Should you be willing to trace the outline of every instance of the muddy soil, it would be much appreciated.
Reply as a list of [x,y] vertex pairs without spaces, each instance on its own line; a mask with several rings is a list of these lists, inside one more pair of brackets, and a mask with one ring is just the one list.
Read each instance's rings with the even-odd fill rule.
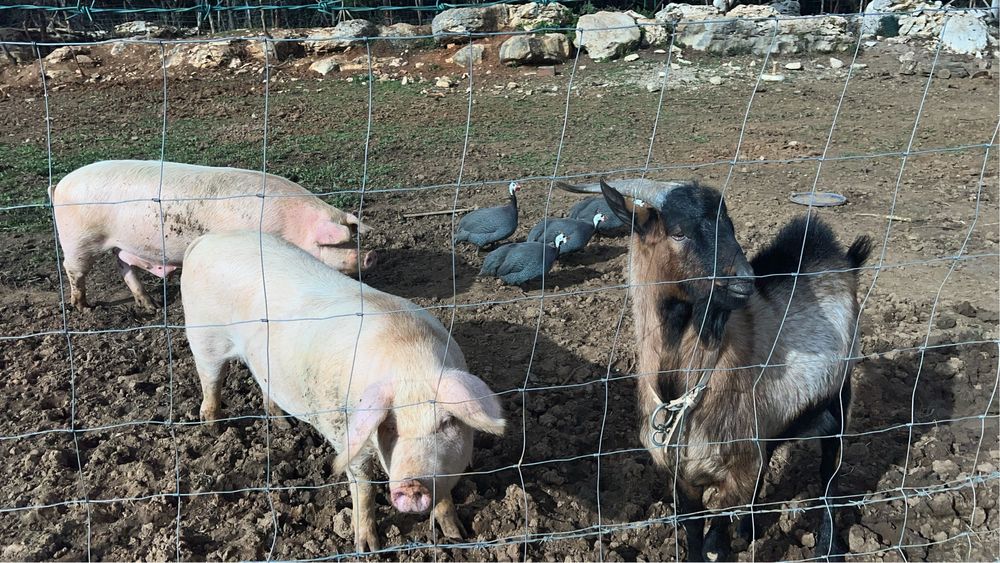
[[[868,52],[850,83],[827,150],[830,125],[844,88],[844,76],[804,59],[808,70],[757,90],[743,128],[758,61],[738,57],[721,87],[704,79],[721,68],[719,59],[695,60],[690,81],[668,87],[651,150],[652,178],[695,178],[724,189],[739,240],[752,253],[802,208],[788,202],[788,193],[815,188],[843,193],[848,204],[819,211],[845,242],[865,233],[877,240],[872,266],[861,274],[864,358],[853,373],[855,398],[842,464],[841,534],[857,560],[985,560],[1000,557],[1000,446],[998,422],[998,161],[984,150],[997,126],[998,85],[991,79],[934,80],[921,106],[927,77],[898,75],[896,53]],[[463,150],[468,96],[458,88],[432,97],[376,82],[367,194],[353,206],[376,231],[361,243],[381,251],[381,263],[364,281],[427,307],[449,326],[475,372],[501,394],[511,429],[504,438],[477,437],[474,466],[453,492],[468,543],[438,546],[424,519],[392,511],[384,487],[377,499],[384,553],[374,560],[674,560],[686,553],[672,521],[671,479],[654,465],[638,441],[631,323],[623,286],[628,240],[605,236],[557,264],[544,286],[510,287],[475,276],[484,255],[462,246],[452,253],[450,215],[405,219],[403,213],[497,204],[508,179],[643,167],[661,94],[641,86],[663,64],[652,56],[637,65],[589,63],[577,72],[561,149],[569,67],[553,78],[487,65],[475,86],[468,150]],[[145,280],[168,303],[164,314],[139,314],[109,258],[91,276],[92,313],[64,309],[51,222],[20,229],[21,214],[0,212],[0,447],[0,559],[11,560],[301,559],[351,557],[350,500],[344,478],[332,472],[333,449],[303,422],[285,431],[266,425],[256,384],[243,368],[232,371],[223,393],[227,415],[236,418],[214,430],[198,424],[199,387],[185,339],[177,281]],[[134,139],[159,138],[161,83],[151,77],[126,81],[67,85],[50,93],[54,159],[77,158],[95,138],[121,139],[116,151],[92,149],[87,158],[159,157],[159,142],[141,146]],[[205,120],[204,136],[168,137],[167,151],[222,165],[213,142],[247,143],[256,150],[232,154],[230,165],[260,167],[263,105],[259,77],[219,70],[170,80],[170,121]],[[772,462],[760,502],[759,539],[751,545],[734,538],[739,560],[794,560],[812,558],[818,514],[818,446],[803,442],[780,448]],[[278,146],[367,116],[367,87],[340,78],[321,82],[292,67],[272,84],[271,142]],[[37,82],[13,85],[0,105],[0,142],[13,146],[45,147],[44,100]],[[292,150],[268,168],[290,176],[320,166],[341,166],[364,157],[364,129],[337,144]],[[576,199],[541,180],[525,180],[518,240],[545,214],[562,215]],[[23,174],[31,202],[45,196],[46,174]],[[21,174],[11,163],[0,163],[0,174]]]

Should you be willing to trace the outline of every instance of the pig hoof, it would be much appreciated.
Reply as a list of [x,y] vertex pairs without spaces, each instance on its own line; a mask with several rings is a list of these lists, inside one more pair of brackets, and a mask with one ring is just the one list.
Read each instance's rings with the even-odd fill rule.
[[72,307],[78,311],[90,311],[94,308],[83,299],[73,299],[71,302]]
[[359,531],[356,535],[356,550],[358,553],[373,552],[380,550],[380,545],[376,529],[372,526],[371,528],[365,531]]
[[137,305],[140,310],[148,314],[152,314],[156,312],[157,308],[151,299],[147,298],[141,300],[137,300]]
[[439,520],[439,525],[445,537],[451,540],[462,540],[466,537],[467,533],[464,527],[456,515],[455,516]]
[[216,407],[209,408],[205,407],[201,407],[199,415],[200,415],[200,420],[204,423],[213,424],[219,417],[219,409]]

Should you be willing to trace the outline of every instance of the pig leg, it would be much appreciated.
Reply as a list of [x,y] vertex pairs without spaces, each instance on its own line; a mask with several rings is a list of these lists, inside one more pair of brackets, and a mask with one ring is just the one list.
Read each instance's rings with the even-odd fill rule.
[[95,256],[91,253],[68,241],[61,240],[64,254],[63,266],[66,272],[70,291],[70,304],[77,310],[91,309],[86,297],[86,277],[93,263]]
[[353,509],[352,516],[355,535],[355,548],[359,553],[376,551],[380,549],[377,527],[375,521],[374,493],[370,473],[364,465],[368,460],[351,463],[347,471],[347,475],[350,482]]
[[155,311],[155,305],[147,293],[138,277],[138,270],[133,266],[127,263],[121,259],[117,251],[115,251],[116,260],[119,271],[123,277],[126,284],[132,293],[137,305],[149,312]]
[[211,422],[220,418],[221,402],[221,389],[228,371],[228,360],[224,359],[203,367],[201,362],[196,362],[197,368],[203,391],[203,399],[200,409],[200,417],[202,421]]
[[209,422],[216,420],[220,417],[221,396],[221,389],[228,372],[228,361],[231,354],[231,345],[224,335],[210,333],[210,329],[193,329],[189,328],[187,333],[190,347],[192,351],[203,392],[203,398],[200,410],[200,417],[202,421]]
[[434,532],[433,528],[435,520],[447,538],[455,540],[462,540],[467,535],[464,527],[458,517],[456,508],[449,493],[445,498],[440,500],[433,509],[432,516],[430,523],[432,537]]
[[268,417],[272,417],[271,422],[275,427],[284,430],[291,429],[292,426],[290,421],[285,412],[272,399],[267,396],[266,391],[263,390],[263,399],[265,406],[265,412]]
[[86,287],[85,283],[86,277],[86,271],[73,269],[68,265],[65,266],[71,294],[70,303],[74,308],[80,311],[92,308],[86,298]]

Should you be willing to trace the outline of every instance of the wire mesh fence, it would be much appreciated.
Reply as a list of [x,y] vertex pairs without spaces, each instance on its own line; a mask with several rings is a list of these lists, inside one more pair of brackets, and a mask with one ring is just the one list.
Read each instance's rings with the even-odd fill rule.
[[[595,64],[577,50],[550,79],[488,63],[445,66],[455,49],[387,50],[388,38],[364,38],[350,46],[354,75],[320,81],[302,65],[277,58],[275,45],[303,40],[252,35],[225,38],[135,39],[88,43],[92,51],[128,46],[132,76],[67,84],[47,52],[74,43],[7,41],[34,51],[34,61],[15,70],[4,104],[2,235],[4,414],[1,421],[4,559],[355,559],[359,488],[333,463],[345,444],[331,444],[323,427],[367,411],[349,394],[315,409],[276,393],[287,377],[286,357],[301,355],[282,335],[350,327],[315,341],[336,349],[348,382],[371,377],[362,366],[405,347],[406,334],[372,344],[370,332],[412,314],[408,305],[380,305],[379,290],[408,299],[447,335],[440,357],[457,347],[503,408],[507,423],[503,437],[477,434],[471,467],[416,475],[439,499],[454,497],[463,538],[393,507],[401,482],[379,472],[363,473],[375,488],[375,542],[362,547],[392,559],[684,559],[691,544],[691,521],[750,522],[757,540],[724,537],[740,560],[822,560],[824,515],[836,515],[836,534],[854,559],[996,559],[1000,442],[998,335],[997,89],[995,80],[946,81],[942,43],[931,43],[924,74],[897,76],[857,30],[838,70],[824,57],[806,56],[814,73],[771,81],[789,56],[779,51],[780,23],[826,16],[771,18],[766,55],[685,58],[672,39],[633,76],[619,64]],[[155,232],[153,268],[169,266],[168,241],[180,209],[247,202],[261,251],[249,277],[263,282],[280,273],[267,259],[270,205],[323,198],[372,227],[340,250],[353,251],[357,305],[345,311],[318,305],[294,307],[295,293],[262,282],[257,309],[218,323],[192,324],[174,278],[159,280],[157,311],[144,314],[124,292],[111,261],[99,261],[90,272],[92,312],[73,308],[59,213],[48,188],[85,163],[124,158],[156,160],[152,196],[116,193],[62,207],[129,220],[123,233]],[[484,254],[455,241],[462,208],[502,204],[511,179],[520,182],[517,240],[541,218],[560,215],[579,198],[557,189],[558,181],[673,180],[693,177],[719,190],[705,274],[650,281],[634,276],[644,265],[677,259],[637,219],[671,209],[633,200],[626,232],[600,236],[525,287],[507,286],[476,275]],[[796,239],[792,273],[755,275],[758,289],[789,280],[788,300],[746,305],[760,317],[734,312],[721,339],[729,359],[698,354],[709,316],[686,326],[683,361],[643,365],[654,337],[641,331],[646,314],[666,325],[668,304],[635,308],[634,301],[662,289],[684,295],[731,279],[719,255],[728,217],[747,256],[768,245],[782,225],[807,210],[786,202],[790,192],[846,194],[847,206],[808,209],[807,221],[827,222],[844,245],[865,234],[875,243],[868,264],[808,271],[809,238]],[[675,444],[650,448],[660,459],[689,460],[692,451],[754,449],[752,496],[719,506],[677,507],[686,479],[653,462],[639,429],[650,415],[634,395],[650,376],[687,383],[671,400],[703,381],[707,393],[738,383],[729,420],[752,403],[752,424],[721,443],[694,437],[704,399],[691,400]],[[224,384],[222,417],[211,425],[199,419],[202,390],[189,344],[199,329],[261,332],[264,345],[246,352]],[[858,309],[842,318],[845,351],[801,329],[803,319],[829,312],[815,305],[822,280],[855,277]],[[176,191],[170,160],[254,170],[235,195]],[[236,41],[257,46],[258,62],[191,71],[171,65],[174,50]],[[851,416],[820,435],[760,425],[781,410],[786,426],[817,400],[830,400]],[[435,418],[450,408],[439,392],[445,371],[434,371],[429,398],[392,404],[393,415],[429,405]],[[832,362],[841,375],[833,399],[813,380],[794,380]],[[462,76],[411,83],[384,78],[387,68]],[[817,446],[832,439],[840,452],[831,476],[822,478]],[[493,49],[515,31],[451,35]],[[227,272],[219,292],[239,302],[238,273]],[[709,463],[735,476],[748,472],[723,454]],[[305,185],[313,194],[288,194],[273,173]],[[367,248],[379,248],[381,260],[369,270],[359,263]],[[432,439],[425,458],[448,459]],[[707,87],[707,75],[724,76],[720,89]],[[409,46],[441,37],[417,36],[401,40]],[[411,374],[416,355],[394,367]],[[394,449],[373,437],[371,448]],[[327,300],[349,300],[331,289]],[[286,412],[267,410],[271,398]],[[760,348],[735,343],[757,338]]]

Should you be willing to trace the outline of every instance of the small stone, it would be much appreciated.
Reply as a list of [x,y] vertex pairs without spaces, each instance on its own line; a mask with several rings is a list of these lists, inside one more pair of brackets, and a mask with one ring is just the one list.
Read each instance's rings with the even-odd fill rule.
[[801,62],[790,62],[786,64],[785,63],[784,68],[788,70],[802,70],[803,66]]
[[854,70],[862,70],[868,67],[868,65],[863,63],[855,63],[851,65],[851,69]]
[[336,514],[333,519],[333,533],[343,539],[353,539],[351,516],[352,512],[350,508],[345,508]]
[[917,63],[914,61],[903,62],[900,69],[898,74],[907,75],[916,75]]
[[952,73],[949,69],[945,68],[940,68],[935,71],[935,77],[942,79],[951,79]]
[[942,316],[937,319],[936,324],[938,328],[943,329],[950,329],[955,327],[957,323],[956,319],[950,316]]
[[986,519],[986,515],[985,510],[981,507],[976,507],[972,517],[972,523],[974,527],[978,529],[980,527],[985,523]]
[[554,66],[538,66],[536,72],[537,76],[547,76],[552,77],[556,76],[556,71]]
[[506,86],[507,89],[510,90],[516,89],[519,87],[518,83],[514,82],[508,82]]
[[955,476],[958,472],[958,466],[954,461],[945,459],[947,460],[934,460],[932,463],[932,469],[935,474],[944,479],[949,479]]
[[450,88],[454,86],[450,78],[446,77],[441,77],[436,80],[435,86],[439,88]]
[[963,316],[973,318],[977,317],[977,311],[975,307],[968,301],[963,301],[955,306],[955,312]]
[[831,57],[829,60],[829,64],[830,68],[837,69],[841,68],[844,66],[844,62],[839,59]]
[[815,536],[812,532],[807,532],[802,535],[801,540],[801,545],[806,548],[813,548],[815,545]]
[[625,62],[631,62],[635,61],[639,59],[639,55],[635,53],[634,53],[627,55],[621,59]]
[[650,82],[646,84],[646,90],[651,93],[658,92],[662,89],[662,85],[658,82]]
[[780,74],[773,74],[765,73],[760,76],[762,81],[769,82],[781,82],[785,80],[785,76]]
[[904,63],[914,61],[916,57],[915,51],[909,51],[901,55],[900,55],[898,59],[900,63]]
[[662,49],[656,49],[652,52],[655,54],[666,54],[666,51]]
[[721,77],[717,76],[713,76],[709,78],[709,83],[713,85],[720,85],[723,83],[723,79]]
[[339,70],[340,66],[338,62],[332,57],[318,60],[310,65],[309,70],[317,73],[323,76],[325,76],[330,73]]
[[849,545],[851,552],[858,553],[864,552],[867,542],[867,537],[871,532],[863,526],[859,524],[854,524],[849,530]]
[[409,78],[404,76],[401,80],[400,82],[402,86],[406,86],[409,82]]
[[944,362],[939,364],[938,371],[940,375],[947,377],[952,377],[960,373],[965,366],[963,361],[959,358],[953,357]]

